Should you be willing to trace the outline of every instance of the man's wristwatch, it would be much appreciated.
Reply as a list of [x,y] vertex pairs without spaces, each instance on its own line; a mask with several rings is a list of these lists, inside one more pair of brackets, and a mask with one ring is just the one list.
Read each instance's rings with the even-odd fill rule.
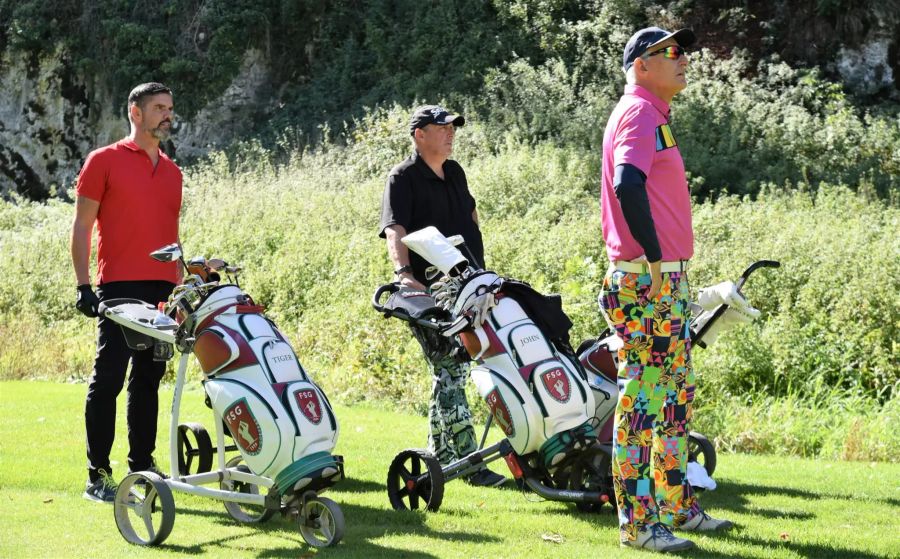
[[412,271],[412,266],[410,265],[404,265],[394,271],[395,276],[399,276],[405,273],[411,273]]

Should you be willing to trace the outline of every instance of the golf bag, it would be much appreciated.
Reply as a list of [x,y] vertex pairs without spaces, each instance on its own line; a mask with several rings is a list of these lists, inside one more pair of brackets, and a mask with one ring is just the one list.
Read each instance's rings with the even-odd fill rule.
[[[571,323],[562,311],[559,301],[539,294],[524,283],[503,279],[493,272],[468,268],[465,274],[451,275],[462,267],[453,254],[462,255],[433,228],[427,228],[402,239],[410,248],[448,274],[445,287],[435,292],[436,299],[452,301],[451,319],[459,324],[459,329],[448,329],[447,334],[454,334],[476,364],[471,370],[471,378],[516,454],[522,456],[537,452],[541,465],[550,473],[566,459],[597,440],[597,425],[608,416],[607,405],[598,410],[593,387],[568,343],[568,333]],[[601,392],[603,404],[609,396]],[[599,388],[603,381],[593,383]]]
[[211,290],[192,313],[182,317],[185,334],[193,339],[192,349],[206,378],[203,384],[212,406],[221,417],[248,466],[254,473],[271,478],[281,494],[307,489],[317,490],[333,484],[342,477],[342,466],[331,453],[336,444],[339,428],[330,404],[322,390],[310,380],[286,338],[238,286],[225,284]]

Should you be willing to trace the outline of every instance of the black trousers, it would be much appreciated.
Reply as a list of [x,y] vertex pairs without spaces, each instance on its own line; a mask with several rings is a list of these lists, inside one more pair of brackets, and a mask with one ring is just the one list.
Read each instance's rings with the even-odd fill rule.
[[[165,371],[165,362],[153,362],[153,349],[134,351],[127,346],[120,326],[107,318],[100,317],[98,325],[97,351],[92,375],[88,385],[85,409],[88,466],[89,478],[93,483],[99,476],[98,470],[103,469],[111,475],[110,454],[115,435],[116,399],[123,386],[129,361],[132,365],[127,387],[127,420],[129,444],[128,464],[131,471],[139,471],[150,467],[156,439],[158,412],[158,388]],[[97,293],[101,301],[118,298],[136,298],[155,305],[167,299],[175,284],[163,281],[123,281],[104,283],[98,287]]]

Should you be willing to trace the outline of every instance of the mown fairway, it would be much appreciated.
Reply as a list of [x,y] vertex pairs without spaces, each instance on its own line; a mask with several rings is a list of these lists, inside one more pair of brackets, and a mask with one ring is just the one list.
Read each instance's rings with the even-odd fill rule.
[[[237,525],[218,502],[175,493],[177,513],[173,531],[162,548],[148,549],[128,545],[117,533],[111,507],[81,500],[84,479],[83,404],[85,385],[27,382],[3,382],[0,391],[0,557],[175,557],[179,556],[242,557],[310,557],[315,555],[288,521],[277,518],[260,528]],[[397,450],[423,444],[426,419],[367,408],[337,408],[342,430],[338,452],[345,455],[349,479],[329,495],[342,506],[347,522],[346,539],[336,548],[320,552],[328,557],[646,557],[651,554],[618,549],[614,517],[609,512],[594,516],[577,513],[573,506],[540,501],[513,490],[478,490],[457,481],[449,484],[440,513],[398,512],[391,511],[383,485],[388,465]],[[720,489],[702,496],[709,512],[733,519],[739,527],[730,534],[695,538],[701,549],[690,554],[696,557],[832,557],[851,558],[897,557],[900,541],[897,513],[900,502],[900,464],[835,462],[766,456],[720,455],[717,473]],[[185,394],[182,419],[212,424],[197,381]],[[126,441],[124,421],[124,398],[120,398],[118,436],[113,453],[115,476],[120,480],[125,470]],[[160,447],[167,447],[167,422],[172,390],[164,389],[161,396]],[[157,450],[158,461],[167,465],[166,452]],[[494,466],[505,473],[502,463]]]

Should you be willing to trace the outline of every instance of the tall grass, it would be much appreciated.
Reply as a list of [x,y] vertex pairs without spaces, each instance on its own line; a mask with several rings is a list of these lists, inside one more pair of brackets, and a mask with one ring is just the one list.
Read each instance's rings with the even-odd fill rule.
[[[784,265],[779,271],[761,272],[746,287],[749,298],[764,314],[756,324],[725,334],[711,349],[694,353],[701,380],[697,421],[729,448],[884,460],[900,456],[900,440],[882,425],[897,424],[896,392],[900,362],[900,275],[892,272],[900,255],[900,209],[836,185],[823,185],[815,192],[770,185],[756,200],[728,197],[694,206],[697,248],[691,275],[694,288],[735,277],[754,259],[777,259]],[[417,346],[403,325],[380,318],[368,303],[376,286],[390,280],[391,269],[377,227],[384,176],[389,168],[408,154],[409,141],[403,125],[409,108],[374,111],[354,128],[348,144],[295,152],[285,165],[274,166],[271,154],[254,144],[245,145],[234,159],[220,153],[187,170],[181,238],[189,255],[219,256],[246,269],[243,285],[289,335],[306,364],[338,399],[347,402],[367,400],[422,411],[430,383]],[[574,323],[573,342],[598,334],[604,325],[594,301],[607,264],[599,224],[597,153],[495,137],[475,119],[458,136],[456,158],[463,164],[479,206],[489,268],[530,282],[540,290],[560,292]],[[5,280],[0,286],[0,378],[84,379],[89,373],[94,346],[93,322],[77,315],[72,307],[74,282],[67,246],[73,207],[60,202],[32,204],[20,200],[0,205],[0,244]]]

